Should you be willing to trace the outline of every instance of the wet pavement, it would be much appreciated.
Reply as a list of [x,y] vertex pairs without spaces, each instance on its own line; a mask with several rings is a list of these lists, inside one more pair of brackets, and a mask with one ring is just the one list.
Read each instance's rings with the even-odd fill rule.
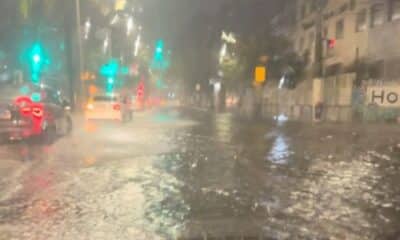
[[73,135],[59,140],[52,147],[20,143],[0,146],[0,240],[23,239],[224,239],[395,239],[400,236],[400,131],[397,125],[342,125],[257,122],[243,122],[229,113],[217,114],[186,110],[165,109],[135,115],[134,122],[122,125],[117,123],[90,123],[79,125]]

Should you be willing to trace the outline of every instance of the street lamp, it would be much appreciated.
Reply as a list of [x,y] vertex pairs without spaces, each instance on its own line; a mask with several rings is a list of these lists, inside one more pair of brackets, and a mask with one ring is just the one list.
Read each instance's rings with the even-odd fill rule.
[[138,53],[140,46],[141,36],[139,33],[138,35],[135,42],[134,56],[136,57],[138,54]]
[[109,45],[109,37],[108,33],[105,39],[104,38],[103,47],[103,52],[106,53],[107,53],[107,52]]
[[220,51],[219,58],[219,63],[221,64],[223,61],[227,53],[227,45],[228,44],[224,43],[223,44]]
[[91,27],[91,22],[89,18],[88,18],[85,23],[85,32],[84,37],[86,41],[88,39]]
[[127,35],[129,36],[131,34],[133,27],[133,18],[134,17],[130,16],[127,21]]

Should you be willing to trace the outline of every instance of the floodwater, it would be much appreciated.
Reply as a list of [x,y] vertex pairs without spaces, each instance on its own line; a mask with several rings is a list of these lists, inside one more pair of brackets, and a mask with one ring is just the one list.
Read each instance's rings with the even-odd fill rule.
[[4,154],[8,158],[19,149],[34,152],[31,160],[7,159],[7,169],[11,169],[0,185],[4,187],[3,196],[0,200],[0,239],[225,239],[395,239],[400,236],[400,175],[400,140],[398,126],[304,124],[257,121],[253,122],[239,120],[229,113],[215,114],[203,112],[168,110],[138,114],[133,122],[125,125],[106,123],[90,123],[77,130],[75,134],[48,147],[14,146],[2,146]]

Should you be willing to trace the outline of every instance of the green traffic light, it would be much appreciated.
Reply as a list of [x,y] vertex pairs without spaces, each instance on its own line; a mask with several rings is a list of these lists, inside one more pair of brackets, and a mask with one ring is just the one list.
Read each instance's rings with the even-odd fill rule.
[[40,63],[42,58],[43,52],[41,45],[39,43],[35,43],[37,44],[34,44],[31,50],[31,58],[34,64],[38,64]]
[[162,40],[158,40],[156,43],[156,47],[155,58],[154,56],[155,61],[161,61],[159,62],[163,61],[164,55],[163,57],[164,47],[164,41]]
[[155,49],[153,59],[151,64],[151,68],[154,69],[163,71],[169,68],[169,57],[170,53],[168,50],[167,55],[163,54],[165,53],[165,45],[163,40],[161,39],[156,41]]
[[114,84],[114,80],[111,76],[110,79],[109,77],[107,81],[108,83],[109,84]]
[[40,83],[40,76],[43,70],[44,65],[44,61],[43,50],[42,45],[39,43],[35,43],[32,47],[29,54],[30,58],[31,78],[33,83],[38,84]]
[[36,64],[40,62],[41,60],[41,56],[39,54],[35,54],[33,57],[34,64],[35,62]]

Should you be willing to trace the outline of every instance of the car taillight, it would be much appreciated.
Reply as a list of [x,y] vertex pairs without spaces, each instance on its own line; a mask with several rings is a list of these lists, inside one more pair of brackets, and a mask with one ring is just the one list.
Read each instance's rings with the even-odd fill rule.
[[35,117],[39,118],[43,117],[43,109],[40,107],[33,107],[32,110],[32,115]]
[[20,110],[23,115],[27,115],[31,113],[32,110],[31,107],[22,107]]
[[119,111],[121,108],[120,104],[114,104],[113,107],[114,110]]

